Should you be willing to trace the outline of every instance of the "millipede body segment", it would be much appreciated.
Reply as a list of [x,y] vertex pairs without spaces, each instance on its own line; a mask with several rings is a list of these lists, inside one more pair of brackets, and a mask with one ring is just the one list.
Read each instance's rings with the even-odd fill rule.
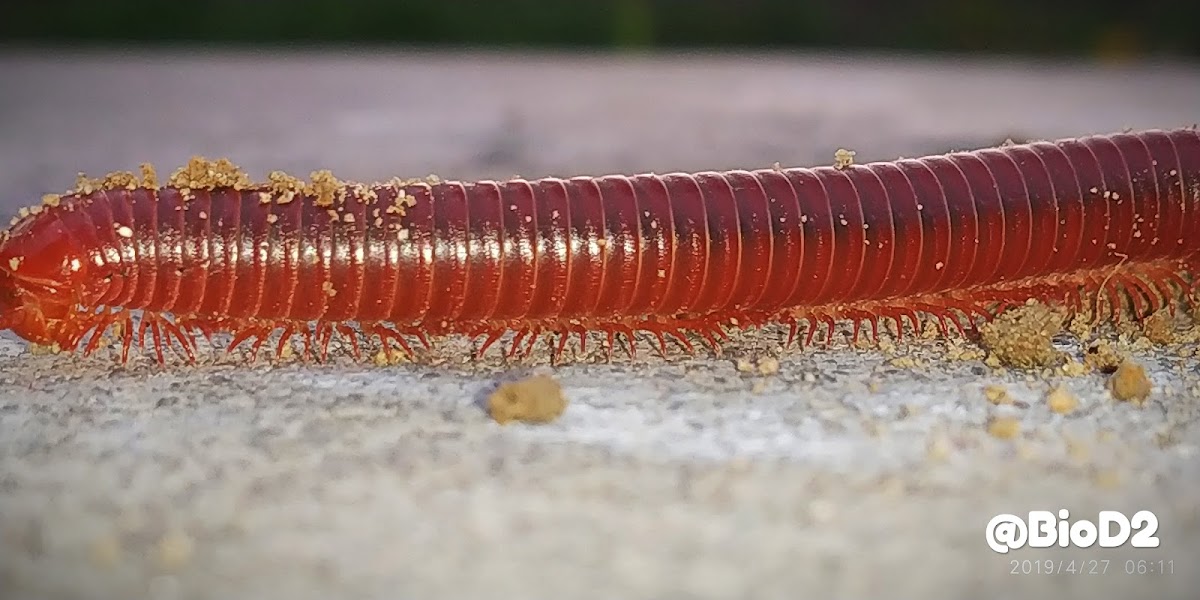
[[[1035,298],[1079,311],[1106,306],[1144,316],[1194,293],[1200,271],[1200,134],[1192,128],[1120,133],[859,165],[739,171],[467,182],[431,180],[364,185],[341,182],[323,171],[306,184],[276,172],[265,183],[252,183],[228,162],[196,159],[160,187],[151,175],[114,174],[22,212],[0,242],[0,325],[35,343],[92,352],[110,327],[118,324],[125,360],[134,337],[151,338],[161,362],[164,346],[176,345],[194,360],[194,334],[232,333],[234,346],[252,340],[255,351],[271,333],[283,330],[276,352],[295,334],[324,354],[333,335],[345,335],[357,355],[360,336],[379,337],[387,349],[449,333],[481,337],[480,354],[507,332],[515,332],[510,352],[552,333],[557,358],[568,338],[594,331],[631,338],[637,331],[651,335],[665,352],[664,335],[691,349],[690,334],[717,347],[724,327],[780,322],[805,333],[804,344],[842,318],[876,329],[881,318],[916,325],[920,314],[957,324],[990,318],[1006,306]],[[130,311],[142,311],[136,330]]]

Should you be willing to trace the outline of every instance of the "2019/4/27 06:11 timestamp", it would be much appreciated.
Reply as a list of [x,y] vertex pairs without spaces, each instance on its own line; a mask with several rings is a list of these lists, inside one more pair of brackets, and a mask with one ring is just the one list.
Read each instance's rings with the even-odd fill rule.
[[1100,575],[1121,573],[1128,575],[1172,575],[1175,571],[1174,561],[1167,559],[1150,560],[1141,559],[1114,560],[1110,559],[1014,559],[1010,561],[1010,575]]

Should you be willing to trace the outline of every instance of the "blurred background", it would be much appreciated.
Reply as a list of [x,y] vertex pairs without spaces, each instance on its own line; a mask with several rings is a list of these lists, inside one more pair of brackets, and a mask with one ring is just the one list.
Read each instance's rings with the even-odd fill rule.
[[325,43],[365,45],[387,44],[624,49],[702,48],[843,49],[1078,55],[1117,59],[1155,55],[1200,56],[1200,2],[1184,0],[1039,2],[1035,0],[996,0],[904,2],[881,0],[577,0],[470,1],[462,0],[355,1],[313,0],[193,0],[186,2],[61,0],[10,4],[0,25],[0,35],[10,40],[68,42],[195,42],[263,45]]
[[8,2],[0,23],[0,170],[7,193],[0,200],[1,219],[32,198],[69,187],[76,175],[133,169],[146,160],[168,170],[197,154],[229,157],[257,177],[277,168],[302,175],[329,167],[344,178],[368,181],[429,174],[464,179],[681,171],[827,163],[838,148],[853,148],[859,161],[887,160],[1038,137],[1046,139],[1137,128],[1185,126],[1199,120],[1200,1],[1066,2],[979,0],[970,2],[635,0],[378,1],[274,0],[109,1]]
[[[28,356],[11,335],[0,338],[0,588],[23,598],[689,598],[891,597],[1195,598],[1196,574],[1125,576],[1125,558],[1167,558],[1180,570],[1199,553],[1196,399],[1182,358],[1146,363],[1165,396],[1145,411],[1113,403],[1099,376],[1069,381],[1086,410],[1066,420],[1044,408],[1042,382],[993,373],[978,361],[915,357],[912,370],[868,352],[785,353],[779,375],[758,380],[725,359],[666,365],[584,365],[557,372],[572,401],[563,421],[543,428],[499,428],[472,404],[491,384],[491,374],[421,366],[113,371],[106,365]],[[1016,141],[1189,125],[1200,121],[1200,1],[979,1],[747,0],[306,1],[258,0],[9,0],[0,12],[0,223],[43,195],[71,188],[79,171],[94,176],[151,162],[167,173],[193,155],[230,158],[257,179],[278,168],[300,176],[326,167],[344,179],[370,181],[433,174],[458,180],[832,164],[838,148],[853,149],[859,163]],[[1164,524],[1161,553],[1120,555],[1107,577],[1015,576],[1008,559],[989,552],[979,534],[991,513],[1053,508],[1154,508]],[[1022,409],[1022,440],[992,439],[983,426],[992,410],[1015,410]],[[992,407],[981,389],[994,382],[1011,384],[1017,406]],[[1056,558],[1093,559],[1075,549]]]

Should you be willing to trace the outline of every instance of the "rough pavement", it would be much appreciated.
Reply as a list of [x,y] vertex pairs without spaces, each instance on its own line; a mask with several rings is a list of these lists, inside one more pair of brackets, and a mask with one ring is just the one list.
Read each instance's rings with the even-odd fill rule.
[[[161,371],[144,359],[123,370],[103,356],[88,360],[33,355],[9,334],[0,337],[0,588],[13,598],[479,598],[492,597],[791,598],[799,591],[822,597],[1018,597],[1041,592],[1062,598],[1193,597],[1200,546],[1200,380],[1195,359],[1152,348],[1132,352],[1150,371],[1154,395],[1144,408],[1112,400],[1103,375],[1045,376],[991,369],[956,345],[927,342],[891,353],[845,349],[778,352],[779,331],[737,336],[724,357],[590,361],[551,370],[544,364],[461,364],[462,342],[451,341],[432,363],[378,367],[342,359],[328,366],[215,364]],[[45,193],[68,188],[78,170],[97,175],[151,161],[166,170],[195,154],[230,157],[258,177],[275,168],[302,174],[321,167],[353,180],[436,174],[458,178],[591,174],[827,163],[839,147],[855,149],[859,162],[961,149],[1022,137],[1051,138],[1132,128],[1175,127],[1200,120],[1200,67],[804,56],[597,57],[427,54],[81,54],[12,51],[0,55],[0,213],[6,218]],[[989,551],[982,532],[991,515],[1061,507],[1087,517],[1102,509],[1156,512],[1161,548]],[[561,421],[546,426],[498,426],[480,409],[480,401],[498,382],[533,370],[555,373],[572,401]],[[1049,410],[1044,397],[1058,383],[1079,396],[1081,409],[1066,417]],[[780,371],[766,376],[738,371],[736,358],[780,357]],[[1015,440],[988,435],[988,419],[1014,416],[1022,426]],[[1005,385],[1014,404],[992,405],[983,388]],[[1136,574],[1171,560],[1174,574]],[[1074,559],[1087,573],[1050,573],[1068,567]],[[1078,342],[1063,338],[1061,347],[1078,356]]]

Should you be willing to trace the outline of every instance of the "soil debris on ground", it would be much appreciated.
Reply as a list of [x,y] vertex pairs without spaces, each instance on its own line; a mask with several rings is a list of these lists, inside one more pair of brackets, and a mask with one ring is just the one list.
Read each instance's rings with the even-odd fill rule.
[[994,367],[1005,366],[1026,369],[1053,367],[1063,362],[1065,355],[1053,346],[1053,336],[1062,330],[1065,315],[1059,310],[1035,301],[1031,301],[1025,305],[1003,312],[992,321],[980,326],[980,341],[990,354],[985,362]]
[[546,423],[554,421],[562,415],[567,405],[567,399],[558,381],[550,376],[538,375],[521,380],[502,384],[488,399],[487,405],[490,414],[495,421],[503,425],[513,421],[532,423]]
[[1141,364],[1127,359],[1122,362],[1112,375],[1109,381],[1109,388],[1114,398],[1120,401],[1127,401],[1140,406],[1146,402],[1152,390],[1152,386],[1145,369]]

